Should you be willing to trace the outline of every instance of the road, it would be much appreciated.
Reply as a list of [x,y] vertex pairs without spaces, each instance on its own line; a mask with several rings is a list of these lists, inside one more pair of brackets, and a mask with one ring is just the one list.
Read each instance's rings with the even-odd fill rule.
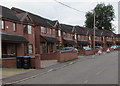
[[28,80],[17,83],[18,84],[117,84],[118,82],[118,53],[116,50],[115,52],[109,53],[102,55],[98,55],[94,57],[91,56],[83,57],[88,59],[82,61],[81,62],[79,58],[76,63],[70,65],[60,69],[56,70],[53,71],[43,75],[38,76],[34,78],[28,79]]

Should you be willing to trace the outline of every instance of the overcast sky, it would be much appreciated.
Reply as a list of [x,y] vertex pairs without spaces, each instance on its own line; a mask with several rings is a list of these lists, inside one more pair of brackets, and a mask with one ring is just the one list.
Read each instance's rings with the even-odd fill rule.
[[119,0],[90,0],[84,0],[84,3],[83,0],[56,0],[62,2],[63,3],[79,10],[83,12],[79,12],[75,10],[69,8],[56,2],[55,1],[55,0],[0,0],[0,5],[5,6],[9,8],[14,7],[22,9],[41,16],[42,17],[53,20],[57,20],[61,23],[63,23],[73,25],[78,25],[83,26],[85,21],[85,16],[86,12],[90,11],[99,3],[104,2],[106,5],[109,4],[113,5],[115,13],[115,17],[116,16],[114,21],[113,22],[113,27],[114,27],[116,31],[114,32],[118,33],[118,2]]

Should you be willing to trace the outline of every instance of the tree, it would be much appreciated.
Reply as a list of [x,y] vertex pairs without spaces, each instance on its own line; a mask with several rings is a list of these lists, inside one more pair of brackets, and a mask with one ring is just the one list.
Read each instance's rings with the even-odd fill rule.
[[115,16],[114,10],[112,5],[108,4],[107,6],[103,3],[99,3],[101,4],[97,4],[95,8],[94,9],[94,10],[87,12],[85,16],[86,16],[85,26],[89,28],[93,28],[94,24],[93,26],[94,20],[94,12],[95,14],[95,22],[96,22],[95,26],[99,29],[105,29],[109,30],[114,31],[114,28],[112,26],[112,21],[114,20]]

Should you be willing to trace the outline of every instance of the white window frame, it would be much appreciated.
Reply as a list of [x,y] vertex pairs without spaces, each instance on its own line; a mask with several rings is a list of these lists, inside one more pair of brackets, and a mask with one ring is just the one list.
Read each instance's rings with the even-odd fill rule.
[[29,54],[32,54],[33,52],[33,45],[31,44],[28,45],[28,50]]
[[1,22],[1,29],[4,29],[5,25],[3,19]]
[[78,35],[78,39],[81,39],[81,35]]
[[53,29],[50,28],[50,33],[52,36]]
[[61,36],[61,30],[58,30],[58,35]]
[[30,25],[28,25],[28,34],[32,34],[32,26]]
[[16,23],[13,23],[13,31],[16,31],[17,28]]
[[77,39],[76,34],[75,35],[75,39]]
[[41,33],[46,33],[47,32],[47,28],[45,27],[41,27]]

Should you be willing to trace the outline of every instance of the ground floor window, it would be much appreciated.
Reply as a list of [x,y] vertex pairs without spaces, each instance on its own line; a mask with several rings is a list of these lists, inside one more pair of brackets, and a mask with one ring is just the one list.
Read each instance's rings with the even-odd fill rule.
[[31,44],[28,45],[28,50],[29,54],[32,54],[33,52],[33,45]]
[[59,44],[56,44],[56,49],[59,49]]
[[42,44],[41,42],[42,49],[42,53],[48,53],[48,49],[47,42],[43,42]]
[[49,43],[49,48],[50,52],[53,52],[53,43]]
[[11,54],[17,55],[17,45],[15,44],[11,44]]
[[24,44],[25,49],[24,47],[25,56],[26,55],[29,53],[28,48],[28,44]]

